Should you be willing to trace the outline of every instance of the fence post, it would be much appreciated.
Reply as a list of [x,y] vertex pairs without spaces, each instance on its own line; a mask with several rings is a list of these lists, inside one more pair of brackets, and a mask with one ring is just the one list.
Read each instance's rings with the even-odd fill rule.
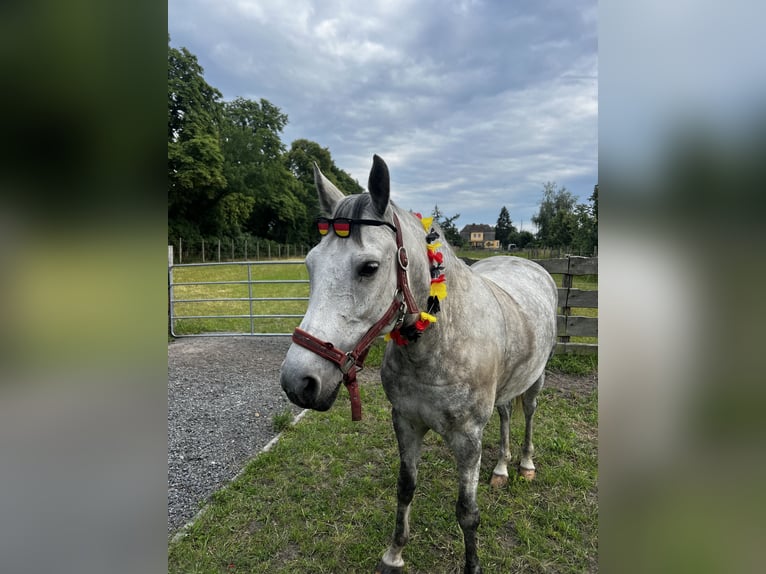
[[248,294],[249,304],[250,326],[250,335],[254,334],[254,328],[253,305],[252,280],[252,271],[251,273],[252,266],[247,264],[248,274]]
[[219,237],[218,239],[217,257],[219,264],[221,261],[221,242]]
[[182,258],[182,238],[179,237],[179,264],[183,263]]
[[202,261],[204,264],[205,260],[205,245],[204,238],[202,238]]
[[[571,264],[571,256],[567,256],[567,273],[563,274],[562,279],[562,288],[567,289],[567,300],[568,302],[568,290],[572,288],[573,280],[573,275],[569,273]],[[562,308],[562,316],[563,314],[566,329],[567,318],[571,315],[571,307],[566,306],[567,302],[565,300],[565,304]],[[570,343],[570,335],[564,335],[559,337],[559,343]]]
[[247,261],[248,259],[247,251],[248,243],[248,239],[249,238],[245,237],[244,250],[244,260]]
[[233,238],[230,239],[231,245],[231,261],[234,261],[234,242]]
[[173,265],[174,257],[172,245],[168,245],[168,334],[173,335]]

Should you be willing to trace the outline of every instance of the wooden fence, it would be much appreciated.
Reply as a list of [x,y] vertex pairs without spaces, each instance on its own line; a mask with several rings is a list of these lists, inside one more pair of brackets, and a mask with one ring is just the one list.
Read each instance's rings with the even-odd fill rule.
[[556,350],[556,354],[568,353],[581,354],[596,354],[598,350],[598,343],[591,343],[571,342],[571,337],[598,337],[598,318],[571,314],[574,308],[598,309],[598,291],[573,288],[573,280],[574,276],[593,275],[598,275],[598,257],[590,257],[568,256],[563,258],[534,260],[550,273],[562,275],[562,286],[558,290],[558,297],[561,313],[557,317],[557,330],[559,341]]

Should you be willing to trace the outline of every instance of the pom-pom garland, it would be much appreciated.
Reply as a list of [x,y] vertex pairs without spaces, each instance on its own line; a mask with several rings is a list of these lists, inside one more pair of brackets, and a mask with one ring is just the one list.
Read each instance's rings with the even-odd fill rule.
[[417,320],[412,324],[396,329],[385,335],[386,342],[391,340],[400,345],[405,345],[418,339],[421,334],[433,323],[437,321],[435,314],[441,311],[440,301],[447,296],[447,291],[443,266],[443,253],[437,250],[443,245],[435,240],[440,236],[432,226],[433,217],[422,218],[421,214],[416,213],[426,233],[427,253],[430,266],[431,287],[427,303],[427,312],[421,312]]

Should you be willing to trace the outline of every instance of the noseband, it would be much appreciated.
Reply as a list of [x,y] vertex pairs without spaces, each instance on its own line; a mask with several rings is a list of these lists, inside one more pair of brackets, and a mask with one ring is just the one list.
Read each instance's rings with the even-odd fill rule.
[[408,259],[402,238],[401,227],[396,214],[394,212],[393,219],[396,235],[397,257],[397,288],[392,302],[384,314],[361,338],[351,351],[345,352],[335,346],[330,342],[324,341],[299,328],[295,328],[292,338],[293,342],[315,353],[336,365],[343,375],[343,382],[348,390],[351,399],[352,421],[361,421],[361,402],[356,374],[362,368],[370,347],[374,341],[396,317],[395,326],[400,326],[409,314],[420,315],[409,286],[407,275]]

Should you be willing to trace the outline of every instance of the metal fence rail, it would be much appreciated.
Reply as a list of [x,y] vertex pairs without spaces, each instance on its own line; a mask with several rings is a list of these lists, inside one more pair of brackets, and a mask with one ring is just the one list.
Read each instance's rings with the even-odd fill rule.
[[[255,328],[256,321],[262,319],[301,319],[304,314],[286,313],[254,313],[254,303],[266,303],[276,301],[307,302],[309,297],[297,296],[282,296],[266,297],[254,296],[253,291],[254,286],[263,285],[282,285],[309,284],[308,279],[254,279],[254,268],[265,266],[303,266],[304,260],[287,261],[254,261],[175,264],[173,257],[173,246],[168,246],[168,322],[170,334],[174,337],[225,336],[289,336],[293,332],[257,332]],[[247,271],[247,279],[211,281],[175,281],[173,270],[203,267],[245,267]],[[184,320],[239,319],[249,320],[249,330],[245,331],[206,331],[194,333],[179,332],[178,327]],[[198,303],[243,303],[248,302],[248,313],[209,313],[193,314],[179,313],[179,305]],[[213,296],[177,297],[177,289],[185,287],[216,286],[247,286],[247,296]]]
[[[266,297],[254,295],[254,287],[261,285],[309,285],[309,279],[254,279],[259,274],[253,270],[266,266],[304,266],[305,260],[224,262],[173,264],[173,247],[168,245],[168,286],[169,332],[174,337],[271,336],[291,336],[294,326],[282,330],[256,331],[256,321],[282,319],[302,319],[305,313],[288,313],[283,305],[276,307],[280,312],[256,313],[254,307],[257,303],[284,302],[308,302],[308,297],[284,293]],[[573,277],[579,275],[598,275],[598,258],[568,256],[564,258],[537,260],[549,273],[562,275],[562,285],[558,291],[561,314],[557,316],[559,341],[555,353],[597,354],[598,343],[571,342],[571,337],[598,338],[598,317],[571,314],[573,309],[598,309],[598,290],[573,289]],[[174,281],[174,270],[204,267],[245,267],[247,272],[246,279],[206,281]],[[242,293],[236,296],[217,296],[212,290],[210,296],[177,297],[176,289],[213,286],[247,286],[247,297]],[[179,313],[178,306],[193,304],[203,305],[207,303],[234,303],[247,304],[247,314],[240,305],[239,312],[200,312],[193,314]],[[212,321],[207,326],[195,326],[194,332],[179,332],[177,325],[194,320]],[[250,328],[224,331],[216,321],[241,321],[241,325],[247,324]],[[468,260],[469,265],[475,260]]]

